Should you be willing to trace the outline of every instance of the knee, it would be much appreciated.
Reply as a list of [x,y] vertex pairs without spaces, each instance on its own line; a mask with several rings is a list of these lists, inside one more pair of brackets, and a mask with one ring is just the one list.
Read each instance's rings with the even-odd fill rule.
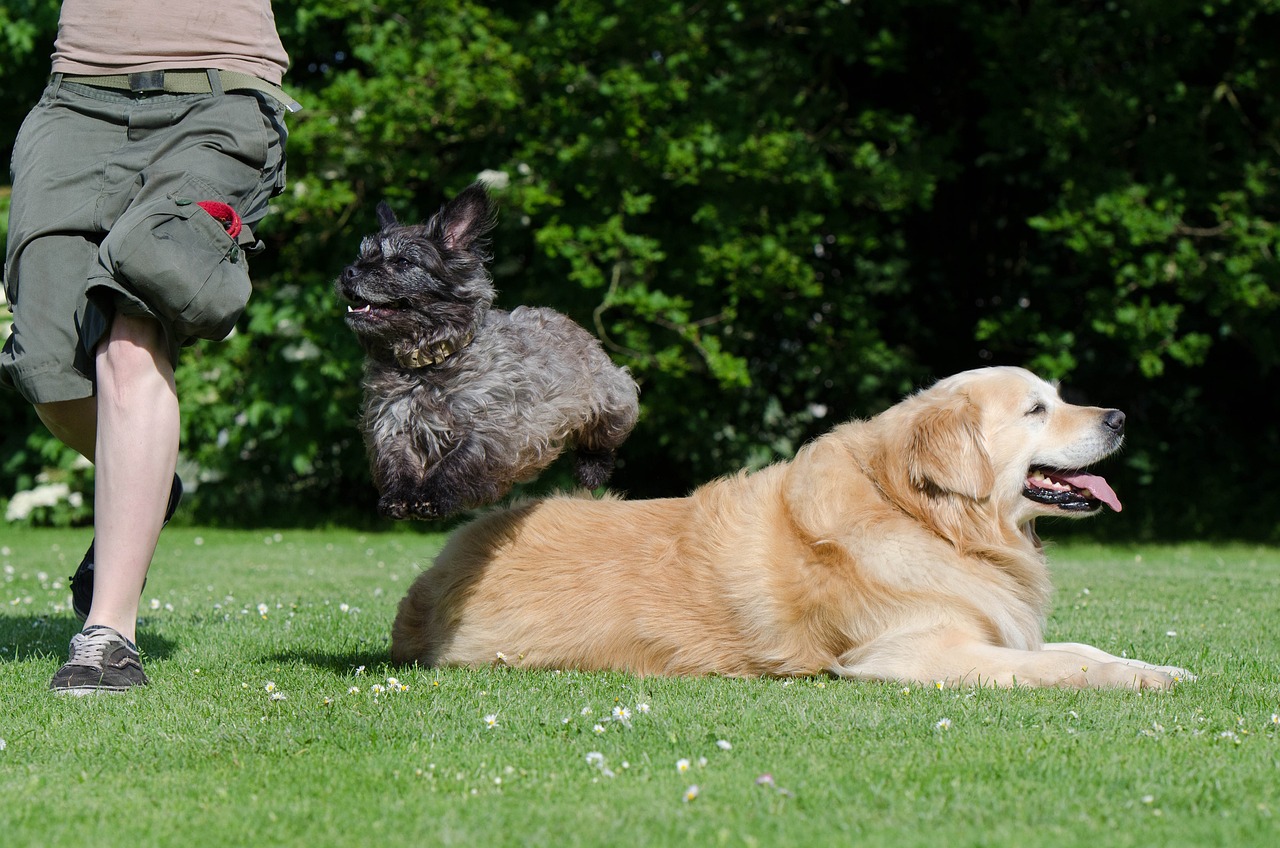
[[114,319],[107,336],[98,346],[95,362],[99,386],[130,384],[142,379],[159,376],[167,380],[172,371],[164,330],[157,321],[148,317],[117,314]]

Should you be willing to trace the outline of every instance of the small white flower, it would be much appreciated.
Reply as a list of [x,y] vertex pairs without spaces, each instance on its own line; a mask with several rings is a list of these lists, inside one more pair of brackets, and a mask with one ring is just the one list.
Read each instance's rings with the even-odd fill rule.
[[0,738],[0,751],[4,751],[7,747],[7,742],[2,738]]
[[636,711],[641,714],[646,714],[650,713],[651,709],[650,705],[643,702],[636,705]]
[[159,610],[161,607],[161,603],[159,599],[154,598],[149,602],[150,610]]
[[604,757],[601,752],[593,751],[586,754],[586,762],[590,765],[600,767],[604,762]]
[[591,715],[593,709],[589,706],[584,706],[580,712],[580,715],[585,716]]
[[355,675],[362,675],[365,671],[365,666],[360,664],[355,670]]
[[348,689],[348,694],[358,694],[360,691],[359,687],[353,686]]
[[339,605],[340,612],[346,613],[350,611],[350,605],[344,602]]
[[484,716],[484,722],[487,729],[495,729],[498,725],[498,718],[497,714],[491,714]]
[[681,758],[676,763],[677,772],[682,774],[687,773],[690,768],[690,761],[686,758]]
[[720,739],[715,744],[722,750],[727,751],[732,750],[732,744],[728,740]]
[[276,684],[272,681],[267,681],[265,685],[265,691],[269,693],[276,691]]
[[951,728],[953,722],[948,718],[944,717],[935,724],[935,728],[941,730],[947,730]]
[[700,791],[698,785],[690,785],[685,791],[683,797],[684,802],[688,803],[696,799],[699,795]]
[[605,727],[601,724],[598,723],[593,726],[593,731],[597,734],[603,734],[605,731]]
[[615,706],[612,711],[612,716],[615,721],[619,721],[626,723],[630,721],[632,714],[629,708],[621,706]]
[[257,610],[260,615],[265,618],[267,616],[269,609],[268,605],[264,603],[259,603],[257,606]]
[[382,694],[386,689],[380,684],[373,684],[369,690],[372,694],[378,695]]
[[287,699],[287,695],[283,693],[279,692],[272,692],[269,698],[273,701],[282,701]]

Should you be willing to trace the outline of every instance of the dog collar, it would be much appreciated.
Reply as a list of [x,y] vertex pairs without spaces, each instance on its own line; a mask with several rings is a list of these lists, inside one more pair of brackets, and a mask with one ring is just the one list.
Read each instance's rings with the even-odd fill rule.
[[446,340],[422,347],[405,350],[395,350],[395,358],[402,367],[413,369],[423,368],[432,365],[439,365],[452,355],[468,346],[474,340],[474,332],[470,332],[459,341]]

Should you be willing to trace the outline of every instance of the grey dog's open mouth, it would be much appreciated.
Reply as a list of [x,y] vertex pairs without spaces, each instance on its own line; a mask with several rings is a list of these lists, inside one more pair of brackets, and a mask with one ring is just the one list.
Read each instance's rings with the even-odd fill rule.
[[1023,497],[1067,511],[1095,511],[1104,504],[1118,513],[1122,507],[1117,495],[1103,477],[1078,471],[1068,471],[1038,467],[1031,469],[1024,484]]
[[393,304],[374,304],[361,300],[354,300],[347,305],[346,315],[348,319],[355,320],[386,318],[400,310]]

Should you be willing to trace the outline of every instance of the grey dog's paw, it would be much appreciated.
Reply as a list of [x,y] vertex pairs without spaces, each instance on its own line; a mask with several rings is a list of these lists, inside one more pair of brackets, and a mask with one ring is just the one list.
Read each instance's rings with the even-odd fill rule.
[[441,514],[435,505],[428,501],[417,498],[391,495],[386,495],[379,500],[378,509],[383,516],[397,520],[414,519],[430,519],[439,517]]
[[383,516],[398,520],[412,519],[429,520],[445,517],[458,509],[449,497],[434,495],[430,492],[416,491],[392,491],[383,495],[378,502],[378,510]]
[[614,452],[610,450],[598,451],[578,450],[576,462],[575,475],[580,485],[588,489],[594,489],[606,484],[610,477],[615,465],[615,459]]
[[378,510],[380,514],[386,517],[398,520],[402,520],[409,517],[411,509],[409,502],[407,500],[388,495],[381,498],[378,503]]

